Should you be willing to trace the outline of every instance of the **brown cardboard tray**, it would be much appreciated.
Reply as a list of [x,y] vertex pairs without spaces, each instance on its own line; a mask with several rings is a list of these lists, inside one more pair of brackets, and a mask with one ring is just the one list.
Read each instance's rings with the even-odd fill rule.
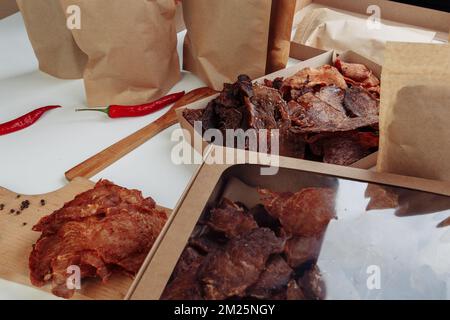
[[[199,219],[206,214],[225,197],[251,207],[260,202],[256,189],[260,187],[279,192],[295,192],[306,187],[330,187],[337,188],[335,207],[337,219],[330,222],[324,237],[318,263],[323,272],[327,289],[327,299],[355,298],[445,298],[446,290],[442,290],[442,281],[446,282],[450,262],[439,257],[438,253],[445,253],[450,244],[442,239],[449,236],[445,226],[450,224],[450,183],[374,172],[359,169],[281,157],[279,170],[276,175],[261,176],[261,168],[274,162],[264,156],[260,157],[257,164],[222,165],[218,164],[211,165],[203,164],[186,190],[175,209],[173,214],[147,258],[127,295],[127,299],[159,299],[186,244]],[[382,291],[372,291],[365,288],[369,268],[379,265],[383,273],[384,287]],[[398,205],[382,209],[379,189],[398,196]],[[222,147],[212,146],[206,157],[206,163],[216,152],[224,152]],[[250,152],[245,151],[247,157],[251,156]],[[416,279],[413,284],[410,277]]]
[[[255,82],[261,82],[265,79],[274,79],[278,77],[287,77],[292,75],[304,68],[309,67],[316,68],[326,64],[332,64],[338,55],[334,51],[326,52],[322,50],[316,49],[293,43],[291,43],[291,57],[301,60],[298,64],[265,76],[255,80]],[[183,130],[184,138],[195,150],[201,154],[205,154],[206,148],[208,144],[183,116],[184,109],[204,109],[210,101],[216,98],[218,94],[177,109],[176,111],[179,123]],[[342,60],[351,63],[360,63],[365,65],[372,70],[375,75],[380,79],[382,70],[381,66],[368,59],[363,57],[352,51],[348,51],[339,55]],[[376,165],[377,151],[353,164],[351,167],[367,169],[373,168]]]

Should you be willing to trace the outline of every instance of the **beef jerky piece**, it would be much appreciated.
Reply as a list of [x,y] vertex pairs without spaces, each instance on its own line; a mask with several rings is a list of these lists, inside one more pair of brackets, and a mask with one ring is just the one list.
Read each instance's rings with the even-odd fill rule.
[[221,244],[218,242],[214,240],[208,235],[204,235],[200,237],[195,237],[190,239],[189,242],[190,245],[200,251],[206,254],[210,253],[220,248]]
[[324,153],[323,162],[326,163],[340,165],[344,166],[348,166],[360,160],[370,154],[370,152],[362,147],[358,142],[351,138],[339,137],[335,138],[331,138],[325,141],[323,147]]
[[264,80],[264,85],[268,87],[273,88],[277,90],[280,90],[283,84],[284,77],[278,77],[273,80],[265,79]]
[[336,191],[330,188],[305,188],[296,193],[276,193],[266,189],[260,189],[259,192],[262,198],[263,203],[270,214],[279,219],[285,231],[293,235],[301,236],[305,237],[318,236],[324,231],[331,219],[335,217],[335,199]]
[[247,235],[233,239],[227,244],[225,248],[208,255],[199,272],[199,278],[202,284],[206,299],[219,300],[234,297],[243,297],[247,289],[257,281],[261,273],[264,269],[267,261],[272,254],[280,253],[284,245],[283,241],[275,236],[271,229],[259,228],[252,231]]
[[187,246],[183,251],[176,265],[172,274],[173,279],[174,278],[178,276],[185,273],[189,270],[191,265],[195,263],[199,264],[203,261],[204,257],[198,251],[193,248],[189,246]]
[[188,122],[192,127],[194,127],[194,123],[198,121],[198,122],[202,122],[204,111],[204,109],[185,109],[183,112],[183,116]]
[[289,120],[280,124],[279,129],[279,152],[281,156],[291,157],[296,158],[303,159],[305,155],[305,151],[306,145],[305,140],[303,134],[298,134],[292,131],[292,128]]
[[243,208],[237,205],[230,200],[224,199],[220,207],[212,210],[210,217],[207,223],[210,228],[216,231],[224,233],[227,238],[231,239],[241,235],[247,234],[252,230],[257,228],[258,226],[252,216],[247,213]]
[[157,237],[165,222],[165,218],[157,212],[145,212],[142,208],[131,206],[119,213],[101,218],[92,216],[79,221],[72,221],[64,223],[54,235],[42,235],[34,246],[29,258],[30,278],[33,285],[42,286],[51,278],[53,287],[52,292],[60,297],[69,298],[74,294],[74,290],[66,288],[67,268],[72,265],[76,265],[85,270],[95,269],[95,274],[106,282],[114,266],[121,267],[123,271],[132,275],[136,274]]
[[177,275],[166,287],[160,298],[162,300],[203,300],[201,286],[198,280],[197,275],[198,270],[200,266],[200,261],[194,261],[187,269],[184,273],[178,273]]
[[291,101],[288,104],[288,108],[292,124],[294,126],[302,128],[320,128],[326,126],[337,127],[348,119],[345,113],[337,110],[311,93],[305,93],[297,102]]
[[339,59],[335,60],[335,65],[338,69],[344,76],[353,80],[354,81],[358,82],[362,82],[369,78],[372,73],[366,66],[362,64],[352,63],[346,63]]
[[312,68],[306,68],[301,70],[294,75],[284,80],[283,84],[282,91],[287,89],[283,89],[283,88],[298,89],[304,87],[308,87],[325,86],[334,85],[342,89],[346,89],[347,85],[344,78],[340,72],[334,67],[329,65],[325,65],[316,69]]
[[360,87],[351,87],[345,91],[345,95],[344,104],[346,109],[352,116],[357,117],[363,117],[373,115],[377,116],[379,113],[379,102],[366,90]]
[[303,275],[298,281],[300,287],[302,291],[305,295],[305,298],[309,300],[321,300],[325,299],[326,293],[326,289],[325,284],[323,281],[322,276],[319,269],[317,265],[313,265],[310,269],[306,270]]
[[291,89],[287,94],[283,94],[283,96],[286,101],[297,100],[302,96],[307,93],[314,93],[314,88],[310,87],[301,87],[303,88],[295,89]]
[[259,227],[264,228],[268,228],[275,232],[277,232],[281,225],[280,226],[279,220],[270,215],[262,204],[258,204],[258,205],[251,209],[249,213],[253,216]]
[[288,284],[286,292],[286,300],[305,300],[305,295],[295,279],[291,279]]
[[293,273],[293,271],[286,262],[281,256],[274,256],[268,263],[265,269],[261,274],[259,278],[255,284],[249,289],[247,294],[253,298],[262,299],[269,299],[272,292],[281,290],[284,287],[286,287]]
[[62,208],[57,210],[50,215],[44,217],[33,227],[33,231],[39,231],[46,235],[55,234],[63,224],[70,221],[79,221],[92,216],[98,216],[102,217],[108,215],[119,213],[122,208],[126,208],[130,205],[139,205],[143,210],[152,211],[155,207],[155,201],[151,198],[143,198],[141,191],[127,189],[116,185],[109,181],[103,179],[96,183],[95,187],[76,196],[73,200],[66,203]]
[[343,106],[344,99],[345,93],[346,91],[335,86],[326,86],[321,88],[319,92],[316,93],[316,97],[325,102],[331,106],[339,112],[345,114],[346,112]]
[[268,87],[256,84],[253,88],[254,95],[250,98],[245,97],[246,115],[246,119],[248,128],[263,129],[273,129],[277,128],[277,124],[280,120],[284,120],[288,119],[287,105],[278,91]]
[[207,129],[217,128],[219,123],[219,119],[217,115],[215,113],[215,103],[213,99],[212,101],[210,101],[206,107],[203,112],[201,122],[202,120],[202,126],[204,131],[209,130]]
[[366,208],[367,211],[371,210],[392,209],[399,207],[399,196],[394,189],[389,187],[373,184],[368,184],[365,194],[365,198],[371,198]]
[[[300,126],[296,124],[302,124],[302,122],[300,121],[296,123],[293,122],[293,126],[290,130],[297,134],[310,134],[338,132],[344,132],[351,131],[362,128],[378,126],[379,117],[374,115],[369,115],[365,117],[350,118],[346,117],[334,121],[318,123],[314,124],[307,121],[303,121],[304,124],[309,126]],[[290,101],[289,105],[296,102]]]
[[306,262],[314,261],[318,258],[321,243],[321,239],[318,237],[295,237],[287,240],[284,250],[289,266],[295,269],[299,267]]
[[241,128],[243,120],[243,108],[239,106],[240,107],[224,107],[223,105],[215,104],[215,112],[220,120],[218,127],[223,130],[228,129],[236,129]]

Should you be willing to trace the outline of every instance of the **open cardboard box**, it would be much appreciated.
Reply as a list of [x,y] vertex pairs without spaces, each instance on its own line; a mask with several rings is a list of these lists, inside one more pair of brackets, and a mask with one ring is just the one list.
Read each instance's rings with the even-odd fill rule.
[[381,17],[383,20],[407,26],[417,27],[426,30],[436,32],[435,40],[446,43],[449,39],[450,25],[450,13],[391,1],[383,0],[298,0],[297,5],[297,11],[302,11],[302,13],[296,15],[296,18],[305,14],[315,8],[327,8],[349,14],[353,13],[363,15],[370,15],[367,11],[370,6],[378,6],[381,11]]
[[[261,82],[265,79],[273,80],[278,77],[287,77],[293,75],[297,72],[307,67],[317,68],[326,64],[333,64],[338,55],[333,51],[325,52],[325,51],[292,43],[290,56],[301,61],[297,64],[293,66],[276,72],[254,80],[256,82]],[[185,140],[198,152],[203,155],[208,144],[183,116],[184,109],[204,109],[210,101],[216,98],[218,94],[177,109],[176,113],[184,134]],[[381,76],[381,66],[351,51],[347,51],[339,55],[340,59],[349,63],[360,63],[366,65],[379,79]],[[353,164],[352,167],[367,169],[373,168],[376,164],[377,158],[377,151]]]
[[[127,295],[127,299],[159,299],[185,246],[199,219],[220,202],[223,197],[240,202],[249,207],[261,202],[255,188],[261,187],[280,192],[295,192],[305,187],[330,187],[337,188],[335,207],[337,219],[330,222],[324,236],[317,264],[321,270],[326,285],[327,299],[355,298],[364,299],[385,299],[446,298],[449,279],[450,261],[447,257],[450,243],[442,240],[448,235],[448,228],[441,227],[450,224],[450,183],[374,172],[359,169],[281,157],[279,161],[279,171],[274,175],[261,175],[261,167],[273,164],[273,159],[265,155],[242,151],[247,157],[256,156],[255,164],[245,164],[235,165],[221,164],[207,165],[218,155],[233,150],[215,146],[210,147],[204,163],[194,177],[148,256]],[[374,265],[382,269],[381,290],[369,290],[366,286],[368,274],[365,270]],[[383,192],[378,194],[380,187],[399,196],[397,205],[377,210],[377,204],[383,204]]]

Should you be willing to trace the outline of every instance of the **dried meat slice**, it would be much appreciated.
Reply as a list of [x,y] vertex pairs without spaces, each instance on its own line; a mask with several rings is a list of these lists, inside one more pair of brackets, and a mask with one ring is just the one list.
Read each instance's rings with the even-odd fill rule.
[[188,122],[193,128],[196,122],[202,122],[203,116],[205,109],[185,109],[182,114],[183,116]]
[[348,166],[362,159],[371,153],[371,152],[364,148],[356,141],[350,137],[337,137],[335,138],[331,138],[326,140],[323,145],[323,153],[324,151],[323,162],[326,163],[340,165],[344,166]]
[[360,87],[351,87],[345,91],[344,104],[346,109],[352,116],[357,117],[364,117],[373,115],[378,116],[379,114],[379,101],[372,96],[368,91]]
[[284,250],[289,266],[295,269],[308,262],[315,261],[319,254],[321,243],[321,236],[313,237],[298,237],[296,236],[286,241],[286,244]]
[[259,190],[263,203],[270,214],[279,219],[285,231],[293,235],[306,237],[319,236],[326,228],[330,220],[336,216],[335,209],[335,201],[336,191],[330,188],[305,188],[296,193],[278,193],[265,189]]
[[325,102],[341,113],[345,115],[346,111],[343,106],[345,93],[346,91],[338,87],[334,86],[328,86],[320,88],[320,91],[315,94],[319,99]]
[[252,231],[247,235],[230,240],[224,249],[220,250],[208,255],[199,272],[199,278],[201,282],[206,299],[216,300],[220,300],[232,297],[244,297],[247,289],[257,281],[269,258],[272,254],[281,253],[284,245],[283,241],[277,237],[270,229],[263,228],[259,228]]
[[298,283],[302,291],[305,295],[305,298],[309,300],[321,300],[325,299],[326,295],[326,287],[321,274],[320,270],[316,264],[310,267],[312,268],[307,269],[304,273],[300,279],[298,279]]
[[371,198],[366,208],[367,211],[373,210],[390,209],[399,208],[399,194],[395,192],[393,188],[388,187],[374,184],[368,184],[365,194],[365,198]]
[[102,216],[92,215],[79,220],[75,216],[73,221],[69,221],[59,225],[59,229],[51,234],[43,234],[34,246],[29,258],[30,276],[31,282],[37,286],[41,286],[52,279],[53,293],[64,298],[70,298],[75,291],[66,288],[67,268],[73,265],[79,266],[82,271],[81,277],[99,276],[105,282],[115,267],[132,275],[136,274],[163,226],[166,220],[166,216],[164,212],[135,205],[128,205],[128,207],[121,206],[121,209],[114,214]]
[[327,126],[332,127],[337,127],[348,119],[345,112],[339,111],[332,106],[311,93],[307,93],[299,98],[297,102],[291,100],[288,104],[288,108],[292,125],[301,128],[319,128]]
[[260,276],[256,283],[249,289],[247,294],[253,298],[262,299],[269,299],[274,291],[278,291],[286,287],[293,274],[293,271],[286,262],[281,256],[275,256],[268,262],[267,266]]
[[151,210],[155,208],[155,201],[150,198],[144,199],[141,192],[137,190],[131,190],[118,186],[107,180],[99,180],[94,188],[78,195],[71,201],[67,203],[60,209],[48,216],[42,218],[33,228],[34,231],[39,231],[46,235],[56,232],[60,226],[69,221],[79,221],[85,218],[98,215],[102,216],[116,213],[120,211],[120,206],[137,205],[141,206],[146,210]]
[[294,75],[285,79],[281,88],[282,92],[289,91],[293,89],[299,89],[303,87],[329,86],[332,85],[336,86],[342,89],[346,89],[347,85],[344,78],[340,72],[334,67],[329,65],[325,65],[318,68],[306,68],[301,70]]
[[183,273],[178,273],[171,282],[167,285],[162,294],[160,298],[162,300],[203,300],[202,289],[197,277],[198,271],[201,265],[201,260],[196,261],[192,262]]
[[239,236],[244,235],[257,228],[258,226],[256,222],[251,215],[250,215],[241,207],[235,203],[228,199],[224,199],[219,207],[212,210],[210,217],[207,223],[210,228],[216,231],[224,233],[227,238],[231,239]]
[[262,129],[274,129],[278,127],[278,122],[283,120],[288,119],[287,105],[278,90],[261,85],[255,84],[253,87],[253,96],[245,98],[247,128]]

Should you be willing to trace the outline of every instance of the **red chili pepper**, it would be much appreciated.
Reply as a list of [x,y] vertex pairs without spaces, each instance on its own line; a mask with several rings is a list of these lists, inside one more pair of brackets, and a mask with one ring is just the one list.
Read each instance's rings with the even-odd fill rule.
[[39,108],[22,116],[18,118],[2,124],[0,124],[0,135],[4,135],[18,131],[28,127],[35,123],[44,113],[48,111],[54,109],[62,107],[58,105],[52,106],[47,106]]
[[175,94],[170,94],[155,101],[148,103],[140,105],[129,106],[115,105],[110,105],[109,107],[102,109],[78,109],[75,111],[97,111],[105,113],[111,118],[136,117],[147,115],[160,110],[165,107],[177,101],[185,95],[185,91],[174,93]]

